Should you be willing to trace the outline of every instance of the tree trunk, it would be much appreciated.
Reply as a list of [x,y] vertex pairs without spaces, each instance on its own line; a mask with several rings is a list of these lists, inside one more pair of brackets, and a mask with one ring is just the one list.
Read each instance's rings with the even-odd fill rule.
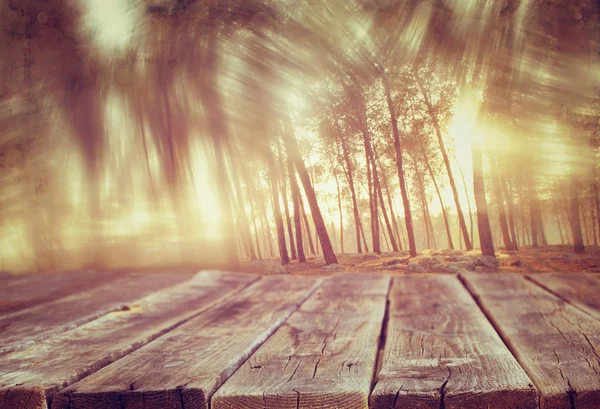
[[585,246],[583,240],[580,216],[579,211],[579,184],[576,176],[573,176],[570,185],[570,216],[571,228],[573,236],[573,240],[574,250],[575,253],[585,253]]
[[398,239],[399,246],[400,250],[402,250],[404,246],[403,245],[403,239],[401,233],[402,229],[401,225],[400,216],[396,216],[395,221],[395,228]]
[[289,208],[289,204],[287,198],[287,191],[286,174],[284,166],[283,157],[280,141],[277,141],[278,155],[279,166],[279,170],[281,177],[281,194],[283,201],[286,221],[288,233],[288,238],[290,245],[292,260],[297,260],[297,253],[294,241],[294,236],[292,228],[292,225]]
[[363,226],[361,221],[360,227],[361,235],[363,242],[366,254],[367,253],[369,252],[368,242],[367,244],[366,238]]
[[593,172],[594,178],[593,188],[596,211],[597,224],[599,236],[600,236],[600,197],[598,185],[598,181],[596,180],[596,176],[595,167]]
[[337,194],[338,204],[340,231],[340,248],[341,254],[345,254],[344,247],[344,234],[343,217],[343,213],[341,193],[340,185],[337,174],[335,173],[334,172],[335,183],[336,181]]
[[[230,163],[232,170],[232,185],[233,185],[238,204],[238,217],[240,221],[239,226],[242,238],[251,260],[257,260],[257,255],[252,242],[252,234],[250,230],[250,225],[244,205],[247,202],[243,194],[240,182],[242,172],[240,172],[239,159],[239,153],[230,146],[229,147],[228,151],[230,159]],[[260,249],[258,257],[260,258]]]
[[300,209],[304,225],[304,229],[306,233],[306,240],[308,241],[309,245],[309,250],[311,254],[316,255],[315,247],[313,241],[310,227],[308,218],[305,209],[303,199],[301,194],[299,200],[300,205]]
[[565,244],[564,238],[563,234],[560,220],[560,216],[556,203],[556,199],[552,199],[554,214],[555,212],[557,224],[560,236],[561,242],[561,244]]
[[500,174],[500,182],[504,195],[505,201],[506,199],[508,213],[507,214],[508,219],[511,238],[514,250],[518,250],[519,243],[517,235],[517,231],[515,227],[515,220],[513,199],[508,187],[508,182],[504,176]]
[[424,184],[419,171],[417,163],[414,157],[411,156],[412,162],[415,169],[415,173],[417,180],[419,196],[421,203],[422,214],[424,226],[425,238],[426,240],[425,245],[427,249],[431,249],[431,241],[430,237],[427,213],[426,206],[426,201],[424,191]]
[[360,214],[358,206],[358,202],[355,189],[353,171],[353,165],[350,156],[346,140],[339,126],[338,119],[334,109],[330,107],[333,117],[335,126],[340,139],[345,166],[345,174],[351,194],[351,198],[353,209],[353,213],[355,224],[355,226],[357,253],[362,253],[361,238],[361,227]]
[[483,175],[481,148],[477,142],[473,142],[472,147],[473,173],[473,179],[475,199],[477,212],[478,228],[481,250],[483,255],[487,255],[495,257],[495,253],[489,220]]
[[270,227],[268,223],[268,219],[267,214],[265,201],[263,197],[260,197],[259,199],[261,215],[262,221],[261,222],[263,229],[263,235],[265,243],[265,248],[268,248],[268,252],[269,258],[274,258],[273,240]]
[[375,179],[375,188],[377,189],[377,193],[379,200],[379,202],[385,223],[386,228],[388,233],[389,240],[391,244],[392,251],[396,252],[398,251],[398,247],[388,215],[384,202],[381,186],[379,178]]
[[402,149],[398,127],[397,118],[386,75],[382,69],[381,73],[382,81],[386,97],[387,106],[390,116],[392,127],[396,160],[396,164],[404,210],[405,221],[408,240],[409,253],[411,257],[416,257],[417,253],[414,235],[413,223],[409,199],[404,176]]
[[539,224],[538,220],[539,212],[539,206],[536,189],[534,187],[530,176],[528,179],[528,189],[529,203],[530,225],[531,233],[532,247],[538,247],[539,243],[539,235],[538,228]]
[[292,159],[288,155],[287,165],[288,175],[290,182],[290,188],[292,199],[296,237],[296,241],[298,260],[300,262],[306,262],[303,244],[302,230],[301,225],[302,224],[300,210],[300,192],[298,187]]
[[419,143],[422,155],[427,168],[429,173],[431,177],[435,188],[436,194],[440,203],[446,231],[447,235],[448,245],[450,249],[454,249],[450,227],[447,212],[441,194],[439,187],[435,178],[435,175],[431,166],[427,155],[425,150],[421,139],[419,137]]
[[438,140],[443,159],[447,172],[456,207],[458,217],[461,230],[463,234],[465,245],[467,250],[472,250],[473,247],[470,240],[465,220],[462,211],[456,186],[453,176],[448,156],[444,144],[441,131],[435,111],[423,86],[416,72],[415,75],[420,90],[427,108],[428,113],[431,118]]
[[337,262],[318,203],[314,189],[300,153],[300,150],[292,127],[292,123],[290,117],[284,117],[285,121],[284,140],[287,153],[292,159],[302,182],[309,205],[315,226],[316,232],[319,238],[325,261],[328,264],[338,263]]
[[581,210],[580,211],[583,224],[584,237],[585,239],[584,243],[589,246],[590,244],[590,240],[588,235],[587,220],[586,216],[585,205],[584,207],[585,201],[580,201],[580,206]]
[[538,205],[538,233],[539,231],[541,241],[543,246],[547,246],[548,244],[547,240],[543,223],[543,213],[540,206],[539,202],[539,198],[537,201]]
[[274,160],[270,151],[266,153],[267,158],[266,158],[269,170],[271,193],[273,205],[273,209],[277,235],[278,248],[282,266],[290,263],[289,255],[287,251],[284,226],[282,217],[278,185],[277,171]]
[[383,231],[382,235],[384,239],[386,246],[387,251],[390,251],[391,247],[390,248],[390,243],[388,239],[388,236],[386,235],[383,223],[381,219],[381,215],[379,215],[379,223],[382,233]]
[[598,245],[597,232],[595,221],[594,207],[595,203],[593,197],[590,197],[590,210],[591,224],[592,230],[594,247]]
[[498,171],[497,160],[494,156],[490,158],[491,170],[491,176],[498,215],[498,219],[502,237],[504,244],[506,250],[510,251],[514,250],[510,235],[504,204],[504,200]]
[[469,226],[470,232],[470,236],[474,238],[474,225],[472,207],[470,199],[470,197],[462,168],[458,162],[457,163],[457,164],[464,188],[465,194],[465,196],[467,200],[468,209],[469,213],[470,227]]
[[377,191],[378,179],[371,142],[371,137],[367,127],[366,112],[362,95],[358,95],[356,98],[357,111],[359,115],[360,129],[363,137],[363,141],[365,152],[368,188],[369,196],[369,202],[371,218],[371,231],[373,251],[379,254],[381,253],[380,243],[378,207],[377,202]]

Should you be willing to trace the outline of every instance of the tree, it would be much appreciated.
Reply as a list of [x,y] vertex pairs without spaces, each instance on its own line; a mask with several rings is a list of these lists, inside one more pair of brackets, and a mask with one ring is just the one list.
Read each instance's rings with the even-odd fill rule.
[[495,253],[491,229],[488,214],[484,183],[481,148],[478,142],[473,142],[472,147],[473,169],[473,180],[476,206],[477,210],[478,229],[482,254],[495,257]]
[[385,73],[382,69],[380,72],[385,92],[386,100],[391,122],[394,139],[394,145],[397,169],[404,211],[405,221],[409,247],[409,253],[411,257],[416,257],[417,254],[414,236],[414,232],[411,209],[407,191],[405,178],[404,174],[403,157],[402,149],[396,114],[391,95],[390,88]]
[[583,239],[579,209],[580,204],[579,201],[579,192],[580,184],[577,176],[572,176],[570,186],[570,221],[573,238],[574,253],[585,253],[585,247]]
[[334,253],[319,206],[314,189],[299,150],[298,143],[295,136],[291,119],[288,115],[284,119],[284,129],[283,134],[284,144],[288,155],[291,159],[303,185],[310,208],[317,235],[320,241],[323,254],[326,264],[332,264],[337,263],[337,259]]
[[427,108],[427,111],[431,118],[438,140],[440,150],[443,158],[452,192],[454,199],[460,226],[467,250],[472,250],[472,246],[467,229],[459,198],[458,193],[452,172],[447,152],[446,151],[438,119],[434,107],[416,70],[415,69],[414,73],[417,84]]

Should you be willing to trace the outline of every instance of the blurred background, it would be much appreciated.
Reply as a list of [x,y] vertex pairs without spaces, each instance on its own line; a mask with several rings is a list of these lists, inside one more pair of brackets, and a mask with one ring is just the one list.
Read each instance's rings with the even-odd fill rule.
[[600,233],[600,206],[598,189],[600,105],[600,3],[587,0],[0,0],[0,270],[16,273],[94,268],[136,268],[184,266],[230,266],[256,259],[278,259],[283,263],[318,256],[327,264],[335,264],[340,254],[396,252],[414,256],[426,249],[477,249],[493,257],[498,247],[512,252],[524,246],[568,245],[577,253],[597,244]]

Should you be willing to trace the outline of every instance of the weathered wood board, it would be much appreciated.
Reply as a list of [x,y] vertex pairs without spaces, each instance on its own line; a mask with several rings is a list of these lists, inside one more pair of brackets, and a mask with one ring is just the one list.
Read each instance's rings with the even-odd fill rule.
[[[360,276],[339,275],[329,278],[317,293],[312,297],[261,347],[250,358],[218,391],[213,397],[211,407],[215,409],[262,408],[290,408],[294,409],[327,408],[366,409],[377,356],[380,332],[385,313],[386,299],[390,278],[382,275],[365,277],[365,281],[360,280]],[[360,309],[349,302],[348,297],[359,302]]]
[[553,274],[536,274],[528,275],[527,278],[535,282],[539,285],[558,296],[579,309],[600,320],[600,281],[597,274],[583,273]]
[[109,272],[87,271],[83,271],[47,274],[31,274],[6,278],[0,282],[0,315],[3,315],[51,301],[92,288],[109,282],[119,277],[119,273]]
[[264,278],[239,294],[226,300],[214,308],[203,313],[164,336],[113,364],[62,391],[53,402],[53,409],[128,409],[207,408],[210,397],[222,384],[299,306],[319,284],[314,278],[303,278],[275,277]]
[[419,276],[418,275],[395,277],[390,292],[387,331],[382,364],[371,399],[371,409],[411,408],[416,409],[495,409],[533,409],[537,407],[537,393],[526,374],[506,347],[468,292],[455,276],[441,275]]
[[500,273],[488,274],[466,273],[461,274],[470,290],[527,373],[541,395],[540,402],[542,409],[595,409],[600,407],[600,322],[521,276],[513,274]]
[[128,310],[112,312],[67,332],[42,340],[23,349],[0,355],[0,409],[30,409],[39,408],[38,403],[42,401],[45,409],[46,397],[50,397],[56,392],[94,372],[151,341],[225,298],[247,286],[259,277],[249,275],[229,273],[203,272],[196,275],[193,279],[145,297],[132,303]]
[[69,330],[113,311],[125,308],[127,304],[151,293],[182,282],[190,278],[192,274],[168,273],[146,275],[128,275],[122,278],[110,281],[100,286],[43,304],[0,317],[0,354],[21,348],[53,335]]

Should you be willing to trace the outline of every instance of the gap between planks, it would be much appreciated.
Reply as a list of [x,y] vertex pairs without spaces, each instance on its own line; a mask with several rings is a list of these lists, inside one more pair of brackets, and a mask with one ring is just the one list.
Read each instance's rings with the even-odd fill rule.
[[600,360],[596,351],[600,345],[600,326],[594,318],[530,280],[526,280],[522,275],[506,274],[491,275],[484,279],[485,274],[469,273],[461,274],[460,278],[512,353],[526,371],[539,392],[539,406],[543,409],[593,409],[600,408],[600,378],[598,378],[600,367]]
[[[523,277],[579,310],[596,319],[600,320],[600,302],[598,296],[598,288],[600,288],[600,275],[589,273],[570,273],[566,274],[554,273],[547,273],[543,274],[528,274]],[[590,291],[590,286],[594,287]]]

